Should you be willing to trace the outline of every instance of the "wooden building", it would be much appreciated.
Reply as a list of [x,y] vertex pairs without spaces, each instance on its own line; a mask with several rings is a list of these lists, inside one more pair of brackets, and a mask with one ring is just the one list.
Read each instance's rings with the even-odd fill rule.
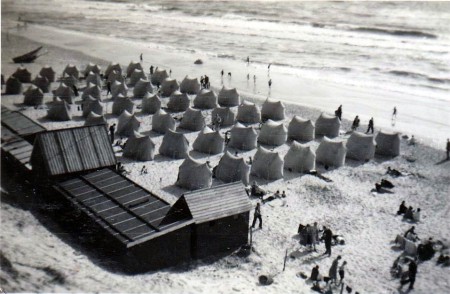
[[47,131],[45,130],[47,129],[32,119],[28,117],[20,112],[16,111],[11,111],[6,107],[2,105],[1,108],[1,125],[8,129],[14,134],[22,138],[32,144],[34,141],[37,134]]
[[179,210],[174,213],[169,204],[130,180],[114,171],[106,168],[62,182],[54,186],[55,191],[69,202],[73,208],[84,215],[86,222],[92,224],[100,233],[96,238],[107,242],[108,246],[117,248],[117,253],[114,258],[121,261],[124,270],[131,272],[142,272],[150,270],[155,270],[185,262],[190,261],[190,248],[191,230],[190,226],[193,222],[188,212]]
[[248,243],[249,217],[249,213],[252,208],[250,201],[241,182],[235,182],[206,189],[198,190],[188,193],[183,194],[174,205],[173,209],[183,211],[183,207],[187,207],[195,223],[192,228],[191,247],[191,254],[193,258],[198,259],[229,253]]
[[30,160],[33,147],[31,144],[15,134],[7,128],[1,125],[1,154],[2,166],[9,168],[13,175],[17,174],[25,177],[31,175],[31,169]]

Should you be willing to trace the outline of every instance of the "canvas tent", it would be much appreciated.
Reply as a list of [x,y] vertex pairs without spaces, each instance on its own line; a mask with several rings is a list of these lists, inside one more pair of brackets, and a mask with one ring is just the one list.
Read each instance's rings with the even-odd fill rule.
[[44,93],[48,93],[50,88],[50,83],[46,77],[39,75],[37,76],[36,76],[32,83],[38,87]]
[[55,81],[55,72],[51,66],[46,65],[40,70],[39,75],[40,75],[47,78],[50,83]]
[[326,136],[329,138],[333,138],[339,136],[339,131],[341,123],[341,122],[337,116],[331,115],[325,113],[321,113],[315,124],[315,135],[318,136]]
[[204,118],[202,113],[200,110],[196,110],[189,107],[184,113],[179,126],[181,128],[192,131],[200,131],[205,125],[205,118]]
[[153,115],[152,122],[152,130],[155,132],[164,134],[169,130],[175,131],[175,127],[176,123],[173,117],[169,114],[164,111],[164,110],[161,109]]
[[73,104],[73,100],[75,96],[73,89],[64,83],[61,83],[58,88],[54,91],[54,96],[63,100],[70,104]]
[[238,181],[242,181],[244,185],[248,185],[249,183],[250,166],[245,162],[244,158],[240,157],[233,156],[228,150],[222,157],[219,162],[215,170],[215,177],[220,180],[226,183],[234,182]]
[[397,133],[393,133],[382,131],[380,131],[377,135],[375,139],[376,143],[376,154],[381,155],[394,157],[400,155],[400,135]]
[[116,81],[111,84],[111,92],[113,99],[114,99],[120,95],[121,94],[126,97],[127,97],[128,88],[124,82],[123,82]]
[[166,78],[163,82],[160,89],[159,90],[161,94],[162,97],[168,97],[172,95],[172,93],[173,93],[179,89],[179,85],[176,79]]
[[97,73],[90,72],[86,77],[86,84],[92,84],[96,85],[100,87],[102,86],[102,81],[100,75]]
[[78,82],[78,80],[73,76],[65,76],[60,79],[60,83],[61,82],[72,88],[74,87],[72,86],[77,86]]
[[104,105],[98,100],[92,97],[89,97],[83,101],[82,104],[83,117],[87,117],[89,114],[89,113],[93,112],[99,115],[103,115]]
[[192,78],[188,76],[186,76],[182,81],[180,85],[180,92],[190,94],[197,94],[200,90],[200,84],[197,78]]
[[151,82],[152,84],[157,86],[162,84],[165,79],[169,77],[169,76],[166,70],[162,69],[156,69],[152,75],[151,76]]
[[171,94],[168,104],[167,105],[168,110],[172,111],[173,112],[180,112],[185,111],[188,109],[190,102],[189,97],[184,93],[178,92],[180,91],[176,91]]
[[121,83],[124,82],[124,78],[121,74],[121,73],[115,70],[113,70],[107,77],[107,81],[111,83],[112,84],[117,81]]
[[122,114],[120,115],[118,119],[117,130],[117,134],[120,136],[124,136],[126,137],[133,136],[135,131],[139,131],[138,130],[140,126],[140,122],[137,119],[134,114],[129,113],[128,111],[124,110]]
[[95,84],[92,84],[88,83],[82,95],[82,100],[84,100],[88,98],[89,97],[91,97],[95,99],[101,100],[101,88]]
[[295,141],[293,141],[292,145],[287,153],[284,158],[284,168],[292,172],[297,172],[301,173],[316,169],[315,168],[316,153],[310,147],[299,143]]
[[298,141],[303,142],[308,142],[314,140],[315,136],[315,127],[314,123],[310,120],[304,119],[298,116],[294,116],[291,121],[288,127],[288,138]]
[[103,115],[99,115],[93,112],[90,112],[86,118],[84,126],[96,125],[107,125],[107,121]]
[[218,95],[218,102],[220,106],[231,107],[240,105],[240,96],[236,88],[229,89],[224,86],[223,86]]
[[64,100],[62,101],[58,99],[54,102],[50,108],[47,113],[47,118],[54,121],[68,121],[72,119],[72,117],[69,104],[65,101]]
[[113,63],[109,64],[105,72],[105,76],[109,81],[109,75],[115,71],[119,76],[122,76],[122,68],[120,64],[118,63]]
[[130,78],[132,74],[136,69],[142,71],[143,73],[143,69],[140,63],[138,62],[131,61],[127,68],[127,77]]
[[13,76],[10,76],[6,82],[6,86],[5,93],[8,94],[14,95],[15,94],[19,94],[22,92],[23,88],[22,84],[18,79]]
[[219,131],[214,131],[207,127],[205,127],[198,135],[193,144],[193,150],[203,153],[210,154],[218,154],[224,151],[224,138]]
[[283,167],[284,163],[281,157],[278,152],[270,151],[262,147],[259,147],[254,157],[253,162],[251,168],[251,174],[258,177],[268,180],[275,180],[283,178]]
[[240,123],[236,123],[230,131],[230,142],[228,143],[228,147],[243,150],[251,150],[257,148],[257,137],[258,135],[256,131],[253,127],[246,127]]
[[287,130],[282,122],[278,123],[273,121],[269,119],[262,125],[258,140],[259,143],[268,145],[277,146],[281,146],[286,142],[287,138]]
[[325,165],[329,166],[340,167],[345,164],[346,150],[347,152],[344,142],[341,140],[333,140],[325,136],[322,141],[319,145],[316,151],[316,161]]
[[254,102],[252,103],[244,100],[238,108],[237,117],[237,121],[241,122],[242,123],[248,123],[252,124],[255,123],[259,123],[261,120],[261,112]]
[[212,109],[216,107],[217,107],[217,101],[218,99],[216,94],[214,91],[207,89],[201,89],[197,94],[193,101],[194,105],[195,108],[202,109]]
[[157,94],[150,96],[149,93],[145,93],[147,94],[142,97],[142,108],[141,108],[143,113],[152,114],[153,114],[159,111],[161,107],[161,100]]
[[146,79],[140,79],[136,84],[133,89],[133,92],[134,98],[142,98],[148,93],[153,93],[153,88],[150,81]]
[[25,83],[31,83],[31,74],[27,69],[23,67],[19,67],[13,74],[12,76],[18,79],[20,82]]
[[190,190],[195,190],[205,188],[209,188],[212,183],[212,172],[206,163],[202,163],[191,158],[192,157],[187,156],[187,157],[180,166],[177,180],[176,185],[183,188]]
[[162,143],[159,149],[159,154],[176,159],[187,158],[188,154],[189,143],[184,134],[172,131],[173,130],[167,130],[163,138]]
[[353,132],[347,141],[346,148],[347,146],[347,157],[353,159],[361,161],[366,161],[374,158],[375,151],[375,147],[374,136],[365,134],[358,132]]
[[124,110],[125,110],[129,113],[133,113],[134,111],[134,104],[130,99],[125,97],[121,95],[117,96],[113,103],[112,109],[112,113],[116,115],[121,115]]
[[146,79],[147,78],[143,70],[135,69],[132,73],[130,77],[130,79],[129,83],[131,86],[135,86],[138,81],[142,79]]
[[92,71],[93,74],[100,75],[101,71],[101,67],[97,64],[91,63],[89,63],[86,67],[84,71],[84,76],[87,78]]
[[24,92],[24,103],[25,105],[36,106],[41,105],[43,102],[44,95],[40,88],[37,87],[33,85],[29,85],[31,86]]
[[62,74],[63,77],[67,75],[68,76],[72,76],[78,80],[79,78],[79,71],[76,65],[70,64],[68,64],[65,68]]
[[236,114],[231,108],[227,107],[216,107],[212,112],[212,119],[215,119],[217,115],[221,118],[221,127],[225,127],[233,125],[235,121]]
[[284,104],[280,101],[275,101],[271,99],[266,99],[262,106],[261,113],[261,117],[263,121],[268,120],[266,119],[277,120],[284,120],[285,118],[285,108]]
[[149,161],[154,159],[155,147],[154,143],[149,136],[136,135],[129,138],[127,142],[123,151],[123,156],[139,161]]

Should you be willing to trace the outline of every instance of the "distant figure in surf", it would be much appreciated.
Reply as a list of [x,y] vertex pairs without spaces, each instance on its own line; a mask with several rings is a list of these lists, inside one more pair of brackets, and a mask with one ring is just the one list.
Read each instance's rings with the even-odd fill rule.
[[374,127],[373,116],[369,121],[368,128],[366,132],[367,133],[369,133],[370,130],[373,135],[374,131]]
[[270,71],[271,63],[269,63],[268,67],[268,71]]
[[228,78],[230,78],[230,80],[232,75],[231,72],[228,72]]
[[352,124],[352,127],[351,127],[354,132],[359,126],[360,120],[358,115],[357,115],[354,120]]
[[247,64],[251,63],[250,62],[250,59],[248,55],[247,57]]
[[269,88],[271,88],[272,82],[271,78],[268,82]]
[[143,53],[141,53],[140,56],[140,62],[143,62]]
[[392,119],[396,119],[397,113],[397,108],[395,107],[393,108]]
[[254,75],[253,78],[255,85],[256,83],[256,75]]
[[222,78],[223,78],[224,72],[224,70],[222,68],[221,73]]

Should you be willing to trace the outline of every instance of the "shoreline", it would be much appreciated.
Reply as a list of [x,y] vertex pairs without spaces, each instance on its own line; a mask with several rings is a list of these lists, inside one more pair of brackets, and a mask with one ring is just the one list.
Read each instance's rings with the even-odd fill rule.
[[[150,64],[168,69],[172,69],[174,78],[181,82],[185,75],[198,76],[206,74],[210,77],[212,87],[218,89],[222,87],[222,82],[226,86],[236,87],[243,98],[249,98],[264,101],[269,95],[269,89],[266,83],[270,77],[273,81],[270,98],[283,101],[286,105],[291,104],[305,108],[331,113],[341,104],[343,105],[343,118],[352,121],[355,115],[359,115],[362,126],[366,126],[369,119],[373,116],[376,128],[403,133],[409,136],[414,135],[417,140],[423,143],[440,149],[444,147],[447,134],[450,123],[448,116],[450,109],[448,101],[437,99],[429,101],[424,97],[406,97],[402,94],[370,90],[322,82],[319,77],[301,77],[293,75],[276,66],[272,66],[269,78],[265,64],[251,64],[247,66],[243,60],[227,61],[191,53],[182,53],[164,52],[147,43],[130,40],[118,40],[111,37],[88,34],[35,25],[29,25],[27,29],[11,29],[10,34],[24,37],[30,40],[64,49],[74,50],[96,59],[101,59],[108,64],[112,61],[118,62],[123,66],[127,66],[131,60],[138,60],[139,55],[142,51],[144,58],[143,67],[147,72]],[[391,111],[395,105],[398,110],[398,117],[393,126],[391,119]],[[193,63],[196,58],[202,59],[205,63],[197,66]],[[225,73],[223,82],[220,78],[220,71],[223,67]],[[228,72],[234,73],[230,81],[227,77]],[[253,74],[257,75],[256,84],[253,83]],[[245,78],[248,72],[250,76],[250,82]],[[306,118],[315,120],[318,116]]]

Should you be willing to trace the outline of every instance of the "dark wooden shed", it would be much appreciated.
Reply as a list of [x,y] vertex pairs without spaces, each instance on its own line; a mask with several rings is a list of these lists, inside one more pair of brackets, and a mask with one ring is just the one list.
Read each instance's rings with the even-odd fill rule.
[[31,164],[33,172],[38,177],[42,179],[51,180],[68,178],[74,175],[81,174],[107,167],[115,168],[116,160],[105,125],[96,125],[94,126],[88,126],[50,131],[38,134],[35,141],[33,151],[31,157]]
[[15,134],[7,128],[1,125],[1,153],[2,165],[8,166],[14,173],[20,174],[23,176],[28,176],[31,172],[31,167],[30,163],[29,163],[33,147],[31,144]]
[[13,133],[24,139],[33,145],[33,143],[37,134],[47,131],[45,130],[47,129],[32,119],[28,117],[20,112],[11,110],[2,105],[1,110],[1,125],[8,129]]
[[249,211],[253,208],[250,201],[241,182],[235,182],[206,189],[198,190],[185,194],[174,204],[173,208],[178,208],[187,207],[195,223],[192,230],[191,254],[193,258],[200,259],[207,257],[226,254],[237,249],[248,242],[249,220]]
[[54,186],[55,191],[69,202],[73,208],[84,216],[83,225],[88,224],[96,228],[99,232],[97,239],[118,250],[113,258],[121,262],[124,270],[132,272],[142,272],[150,270],[155,270],[185,262],[190,260],[190,245],[191,231],[190,226],[193,222],[188,213],[178,210],[176,214],[170,212],[171,206],[166,202],[125,177],[110,169],[101,169],[101,170],[77,177],[60,183]]

